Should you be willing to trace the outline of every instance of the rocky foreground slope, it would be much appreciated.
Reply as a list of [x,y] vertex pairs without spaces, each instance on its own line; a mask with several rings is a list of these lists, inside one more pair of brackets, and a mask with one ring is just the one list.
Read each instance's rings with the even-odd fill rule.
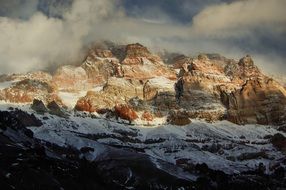
[[[178,56],[158,56],[153,54],[145,47],[140,44],[119,45],[110,44],[93,46],[89,51],[84,61],[78,65],[65,65],[60,67],[52,74],[41,71],[24,74],[0,75],[0,89],[1,163],[7,163],[0,166],[2,171],[0,180],[10,188],[21,189],[23,184],[13,181],[14,177],[26,172],[34,178],[38,178],[38,173],[45,177],[36,185],[40,187],[50,184],[49,189],[97,189],[131,188],[142,189],[182,188],[187,189],[246,189],[285,188],[286,146],[286,88],[275,80],[263,74],[249,55],[237,61],[214,54],[200,55],[196,57]],[[95,181],[88,176],[82,179],[78,173],[90,167],[90,175],[97,176]],[[22,179],[28,190],[31,186],[29,179]],[[77,186],[85,182],[87,186]],[[32,158],[31,162],[25,161]]]
[[[284,133],[268,126],[257,126],[249,125],[242,127],[226,122],[208,124],[202,121],[195,121],[190,125],[183,127],[168,125],[155,127],[129,126],[117,122],[82,114],[73,115],[68,119],[47,114],[42,115],[34,114],[29,114],[30,108],[25,105],[18,107],[22,110],[7,107],[7,111],[0,111],[0,165],[1,171],[0,176],[1,188],[6,189],[113,189],[280,189],[285,188],[285,169],[286,159],[284,154],[286,138]],[[0,109],[6,109],[3,105]]]

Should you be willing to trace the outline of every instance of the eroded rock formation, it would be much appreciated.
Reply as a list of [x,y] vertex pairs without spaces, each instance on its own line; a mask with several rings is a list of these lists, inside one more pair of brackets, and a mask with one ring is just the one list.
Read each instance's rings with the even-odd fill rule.
[[253,59],[248,55],[237,61],[226,58],[218,54],[201,54],[196,57],[189,57],[184,55],[174,54],[168,65],[163,63],[165,59],[151,53],[145,46],[138,44],[121,45],[109,44],[92,47],[88,52],[83,62],[77,66],[66,65],[59,67],[53,75],[43,72],[36,72],[25,74],[4,75],[0,77],[2,85],[0,92],[0,100],[17,103],[32,103],[35,98],[40,102],[34,101],[32,108],[38,112],[47,112],[43,106],[55,103],[59,106],[54,111],[66,108],[64,101],[70,109],[74,108],[79,111],[96,112],[101,113],[105,110],[112,110],[117,105],[128,105],[142,120],[151,121],[159,117],[171,117],[173,112],[178,113],[184,113],[189,118],[199,118],[211,122],[226,119],[235,123],[241,124],[254,123],[268,125],[284,125],[286,120],[286,92],[285,87],[262,73],[254,63]]

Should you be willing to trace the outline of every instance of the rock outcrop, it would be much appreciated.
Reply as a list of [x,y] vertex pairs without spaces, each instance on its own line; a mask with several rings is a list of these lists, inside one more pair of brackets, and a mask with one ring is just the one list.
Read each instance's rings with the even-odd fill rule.
[[174,87],[175,81],[164,77],[155,77],[157,78],[153,78],[146,81],[143,87],[143,96],[144,100],[151,100],[155,98],[159,93],[164,92],[174,92]]
[[53,77],[53,84],[55,84],[59,89],[67,91],[76,91],[90,88],[91,85],[88,83],[88,79],[86,71],[81,67],[78,67],[70,65],[65,65],[67,66],[63,66],[58,69],[57,70]]
[[145,47],[143,45],[136,43],[138,44],[131,44],[126,46],[125,51],[125,56],[122,61],[122,70],[124,74],[124,77],[129,78],[131,78],[141,80],[145,80],[158,76],[163,76],[170,79],[175,79],[176,77],[175,72],[170,69],[170,68],[163,64],[163,62],[159,56],[151,54],[149,50]]
[[188,111],[191,118],[203,118],[209,121],[212,121],[226,118],[231,121],[239,124],[256,123],[261,124],[280,125],[285,123],[285,111],[286,107],[285,98],[285,88],[275,81],[265,76],[255,65],[251,57],[248,55],[244,57],[237,62],[229,59],[218,57],[211,57],[211,59],[206,55],[201,54],[191,62],[186,61],[189,59],[182,57],[177,61],[177,65],[181,65],[181,70],[179,74],[180,80],[184,81],[183,93],[180,97],[180,107]]
[[164,115],[168,115],[168,113],[172,110],[177,110],[181,108],[179,104],[177,102],[175,96],[175,92],[159,92],[156,97],[150,102],[153,107],[162,114]]
[[235,91],[228,95],[226,105],[228,108],[228,119],[233,122],[240,124],[256,123],[260,124],[269,125],[280,125],[285,123],[286,115],[286,93],[285,89],[272,79],[264,78],[248,79],[241,89]]
[[[6,127],[7,127],[15,129],[23,129],[24,131],[32,136],[33,136],[33,133],[25,128],[26,127],[39,127],[43,125],[42,121],[37,118],[34,114],[30,114],[24,111],[18,109],[14,109],[14,110],[7,112],[9,111],[0,112],[0,126],[3,125]],[[8,123],[10,123],[10,125],[6,126],[4,125]]]
[[186,62],[187,64],[192,62],[192,58],[188,57],[184,55],[179,55],[175,57],[174,57],[171,62],[174,69],[181,69]]
[[154,118],[153,114],[147,111],[146,111],[142,114],[141,119],[144,121],[153,121],[154,119]]
[[[148,79],[153,80],[156,78],[163,78],[166,82],[172,83],[176,77],[174,71],[163,63],[159,57],[151,54],[147,48],[139,44],[131,44],[117,49],[113,47],[112,53],[108,53],[108,56],[102,57],[94,50],[88,55],[82,66],[88,75],[89,80],[91,80],[93,84],[97,84],[104,85],[103,91],[99,93],[90,93],[85,97],[80,99],[75,107],[77,110],[93,112],[99,109],[103,109],[105,107],[109,109],[118,104],[126,104],[131,99],[135,97],[143,98],[144,94],[148,97],[146,89],[143,89],[144,85]],[[157,87],[153,85],[151,90],[159,91],[157,83]],[[114,58],[110,56],[115,55]]]
[[24,80],[17,82],[10,87],[4,89],[0,91],[1,96],[3,100],[15,103],[31,103],[34,99],[38,99],[43,100],[48,102],[52,99],[58,99],[56,92],[57,88],[49,82],[39,81],[41,80],[24,79]]
[[93,99],[97,98],[95,94],[90,94],[93,92],[88,92],[86,96],[79,99],[76,104],[75,107],[75,109],[79,111],[94,112],[96,111],[96,107],[94,106]]
[[123,61],[122,60],[122,64],[127,65],[140,65],[144,64],[144,59],[148,59],[150,61],[154,63],[156,62],[160,62],[161,60],[161,58],[157,56],[151,54],[147,48],[142,45],[138,43],[134,44],[130,44],[126,46],[125,53],[125,57]]
[[138,116],[136,112],[129,106],[124,104],[120,104],[122,105],[116,105],[114,108],[116,116],[121,118],[122,119],[127,120],[131,123],[133,121],[138,118]]
[[180,71],[178,75],[178,80],[175,86],[175,97],[173,97],[173,101],[169,101],[169,104],[175,100],[176,104],[173,108],[173,110],[176,106],[183,109],[188,112],[189,117],[194,118],[198,118],[205,119],[209,121],[213,121],[218,120],[224,117],[226,108],[221,102],[218,96],[219,92],[217,89],[218,86],[222,84],[227,84],[231,83],[229,78],[224,74],[224,70],[223,65],[217,63],[209,59],[205,54],[200,54],[197,59],[187,58],[181,58],[185,61],[179,61],[173,65],[181,65]]
[[[18,103],[30,103],[35,99],[40,100],[33,102],[32,109],[40,113],[46,112],[44,106],[54,102],[61,108],[64,108],[61,98],[66,102],[72,102],[71,107],[75,105],[75,109],[79,111],[96,112],[105,112],[102,110],[111,110],[117,105],[128,105],[142,120],[151,121],[158,117],[179,118],[178,114],[185,113],[189,119],[198,118],[211,122],[226,119],[238,124],[254,123],[268,125],[284,125],[286,121],[286,91],[285,87],[262,73],[254,63],[253,59],[248,55],[237,61],[226,58],[218,54],[201,54],[196,58],[178,54],[168,54],[169,64],[165,64],[160,57],[152,53],[144,46],[140,44],[118,45],[110,43],[102,44],[91,48],[82,64],[78,66],[65,65],[59,68],[53,76],[44,72],[35,72],[23,74],[4,75],[0,77],[1,86],[0,91],[0,100]],[[59,109],[55,108],[53,112],[57,113]],[[175,117],[172,111],[178,113]]]
[[100,59],[91,60],[90,61],[88,57],[87,60],[82,64],[82,68],[86,71],[87,75],[88,78],[91,83],[95,85],[102,85],[106,83],[109,77],[114,76],[115,74],[115,64],[116,60],[114,60],[114,62],[107,59],[100,60]]
[[61,108],[59,104],[58,106],[58,103],[54,101],[50,102],[49,102],[47,106],[48,110],[49,108],[49,113],[54,114],[52,115],[56,115],[60,117],[67,117],[67,115],[64,111],[62,107]]
[[254,62],[250,55],[248,55],[240,59],[238,63],[232,62],[231,62],[225,66],[225,74],[229,77],[231,78],[232,82],[237,83],[240,85],[244,85],[243,84],[246,80],[253,79],[260,77],[264,77],[264,76],[258,68],[254,63]]
[[50,82],[52,79],[52,75],[46,72],[40,71],[33,71],[35,72],[31,72],[24,74],[20,74],[2,75],[0,77],[0,82],[15,81],[21,81],[26,79],[33,80],[37,80],[45,82]]
[[187,125],[191,123],[191,121],[187,112],[175,111],[176,112],[171,112],[167,119],[168,123],[173,124],[171,125],[175,125],[182,126]]
[[38,113],[42,113],[42,114],[48,111],[48,110],[45,105],[41,100],[34,99],[32,105],[31,104],[31,109],[32,109]]
[[130,79],[120,78],[111,77],[107,82],[107,83],[104,87],[103,91],[108,95],[112,96],[116,96],[121,99],[126,100],[128,100],[134,97],[137,97],[142,98],[143,96],[143,86],[142,81],[134,79]]
[[93,48],[89,51],[85,60],[82,64],[81,67],[85,70],[90,83],[94,85],[102,85],[106,83],[109,77],[116,76],[122,77],[123,75],[119,61],[113,54],[111,50],[107,49],[105,48],[107,47],[96,47],[94,48]]
[[284,87],[274,80],[264,75],[255,65],[251,57],[248,55],[242,58],[237,64],[233,63],[228,64],[225,68],[226,75],[230,77],[232,84],[236,84],[238,87],[230,89],[228,84],[220,86],[221,94],[221,100],[225,105],[228,110],[227,113],[227,119],[235,123],[240,124],[246,124],[251,123],[269,125],[280,125],[285,123],[286,96],[286,92]]
[[89,91],[85,97],[79,99],[75,107],[76,110],[82,111],[95,112],[98,110],[105,109],[105,108],[112,109],[115,105],[127,103],[131,98],[137,97],[142,98],[143,96],[143,85],[137,80],[128,80],[124,78],[118,78],[112,77],[106,82],[108,83],[104,86],[103,91],[99,92]]
[[124,97],[118,97],[113,95],[109,95],[109,94],[104,92],[100,92],[89,91],[86,95],[78,100],[76,104],[75,109],[79,111],[96,112],[105,109],[111,109],[117,104],[123,104],[127,102],[124,99]]
[[89,51],[88,56],[88,57],[92,59],[101,58],[113,58],[114,56],[112,52],[110,52],[112,51],[101,47],[96,47],[94,48],[93,48]]
[[286,137],[279,133],[275,134],[274,136],[272,136],[270,140],[273,145],[279,150],[283,152],[285,155],[286,153]]

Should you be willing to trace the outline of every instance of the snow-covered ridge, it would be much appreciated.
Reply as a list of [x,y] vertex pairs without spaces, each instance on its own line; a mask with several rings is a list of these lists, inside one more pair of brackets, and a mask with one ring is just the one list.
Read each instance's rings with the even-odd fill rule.
[[[264,137],[278,133],[282,133],[270,126],[250,125],[240,126],[226,121],[213,123],[212,124],[197,120],[186,126],[182,127],[165,124],[150,127],[137,124],[128,127],[125,123],[121,123],[103,118],[96,118],[72,116],[67,120],[56,117],[49,117],[49,119],[44,121],[44,126],[37,128],[30,128],[35,132],[35,137],[48,142],[59,144],[62,146],[71,146],[79,149],[83,147],[93,147],[96,151],[88,159],[97,159],[97,157],[102,151],[98,144],[127,147],[135,150],[140,149],[152,157],[164,160],[175,165],[178,160],[188,160],[189,163],[206,163],[210,168],[223,171],[227,173],[238,173],[258,168],[259,163],[263,163],[267,167],[267,171],[271,173],[270,168],[279,162],[279,160],[285,157],[282,153],[278,152]],[[268,157],[263,157],[257,156],[256,158],[243,160],[243,155],[250,154],[262,154],[263,151]],[[85,138],[80,136],[86,136]]]
[[[251,125],[240,126],[226,121],[222,121],[213,123],[208,123],[202,120],[193,120],[191,124],[184,126],[176,126],[163,123],[153,126],[147,126],[140,124],[127,125],[128,122],[123,120],[107,119],[102,115],[75,112],[70,114],[68,119],[48,114],[40,115],[32,111],[28,105],[21,105],[17,104],[16,106],[23,110],[34,114],[43,121],[43,126],[39,127],[29,127],[34,133],[34,137],[43,141],[53,143],[65,147],[73,147],[79,150],[84,147],[92,147],[95,151],[82,155],[91,160],[100,159],[106,150],[104,145],[119,147],[126,147],[136,150],[140,150],[151,157],[168,162],[172,164],[177,164],[183,161],[190,164],[202,163],[206,163],[210,168],[223,171],[230,174],[256,169],[261,162],[265,165],[268,173],[272,172],[273,167],[281,162],[285,156],[280,152],[276,150],[266,137],[277,133],[286,134],[271,126]],[[14,105],[1,102],[0,111],[6,110],[10,107],[15,107]]]

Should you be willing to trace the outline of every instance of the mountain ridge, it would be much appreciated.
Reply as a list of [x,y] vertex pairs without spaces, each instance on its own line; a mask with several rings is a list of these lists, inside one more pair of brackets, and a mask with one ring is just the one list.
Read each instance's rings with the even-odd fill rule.
[[[238,189],[276,189],[285,187],[286,161],[285,88],[280,84],[260,71],[249,55],[237,61],[215,54],[201,54],[197,57],[190,57],[179,55],[168,57],[169,61],[166,65],[166,58],[155,55],[139,43],[122,46],[111,45],[109,46],[94,46],[80,65],[61,65],[54,74],[38,71],[25,74],[13,74],[0,77],[0,157],[1,163],[0,182],[6,185],[7,189],[22,189],[23,185],[29,189],[34,185],[48,189],[112,189],[116,188],[123,189]],[[23,175],[32,176],[18,181],[13,180]]]
[[[168,115],[168,109],[178,110],[183,109],[188,112],[188,117],[205,119],[211,121],[226,119],[239,124],[256,123],[261,124],[284,125],[286,121],[285,111],[286,99],[286,89],[273,79],[263,74],[254,63],[249,54],[238,61],[226,58],[217,54],[201,54],[196,58],[181,55],[173,57],[168,65],[164,62],[165,58],[152,54],[147,48],[140,44],[116,45],[111,42],[106,45],[96,45],[90,48],[84,61],[79,66],[65,65],[59,67],[53,75],[43,72],[35,72],[24,74],[1,76],[3,83],[7,84],[14,81],[13,85],[0,89],[0,100],[17,103],[31,103],[36,98],[47,104],[53,100],[62,107],[91,112],[114,108],[117,104],[126,104],[136,96],[148,105],[145,111],[153,115]],[[181,79],[184,83],[180,88],[184,91],[179,97],[174,85]],[[65,106],[67,100],[63,100],[69,96],[78,101]],[[252,101],[259,101],[255,106],[245,100],[250,97]],[[254,89],[252,97],[241,94],[249,93],[250,88]],[[277,117],[269,112],[274,109],[275,113],[282,116]],[[149,82],[158,80],[157,84]],[[281,103],[280,107],[274,102]],[[247,91],[245,86],[249,86]],[[240,112],[250,112],[245,114]],[[169,87],[165,87],[168,83]]]

